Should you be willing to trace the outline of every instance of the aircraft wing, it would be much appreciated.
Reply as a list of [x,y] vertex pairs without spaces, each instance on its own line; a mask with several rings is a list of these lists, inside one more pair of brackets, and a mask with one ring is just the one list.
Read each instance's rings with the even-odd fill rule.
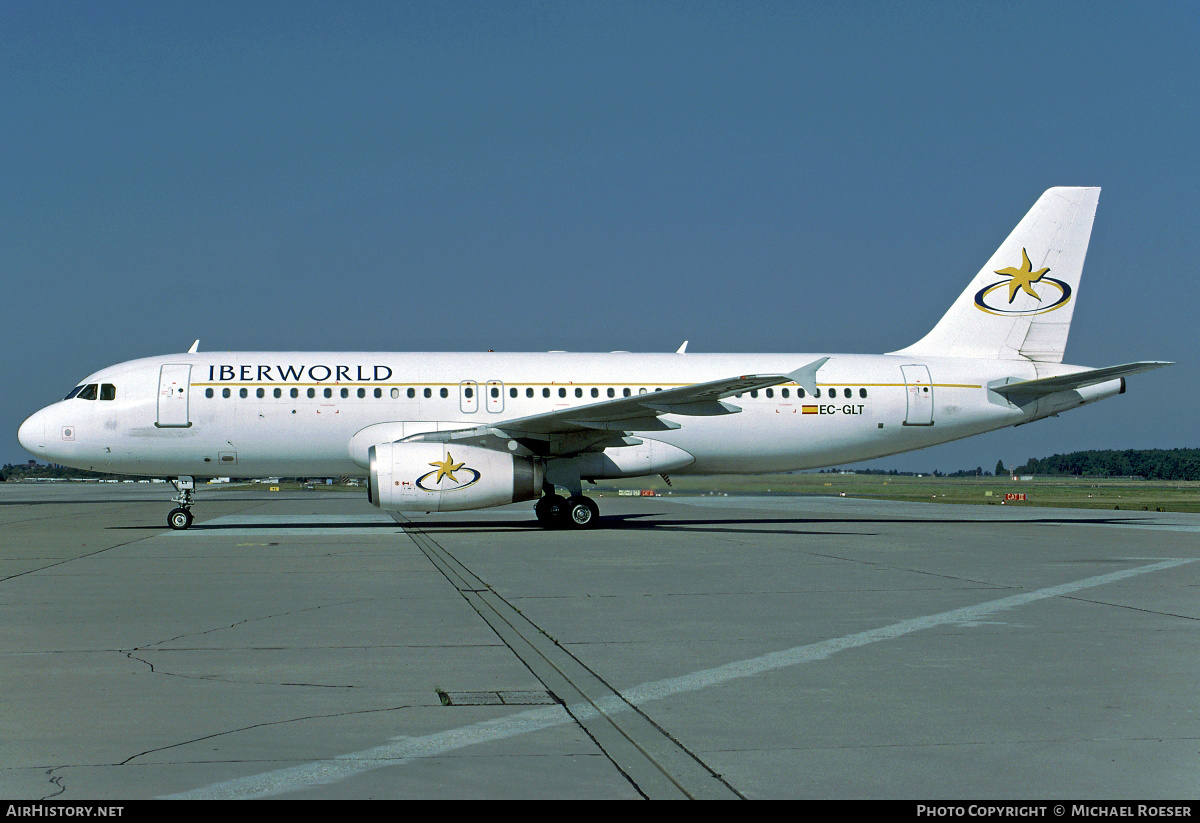
[[[624,397],[496,422],[471,429],[421,434],[407,439],[445,441],[497,437],[516,440],[537,452],[551,456],[575,453],[593,447],[601,441],[620,440],[624,433],[670,430],[680,428],[680,423],[663,419],[663,415],[700,416],[726,415],[739,412],[741,408],[721,401],[727,397],[793,381],[815,395],[817,371],[829,358],[821,358],[789,374],[745,375]],[[534,448],[531,441],[547,441],[549,448]]]
[[1137,373],[1172,365],[1169,361],[1144,361],[1084,371],[1066,375],[1022,381],[1003,385],[989,386],[991,390],[1006,396],[1017,395],[1028,397],[1035,397],[1047,395],[1062,391],[1072,390],[1094,385]]

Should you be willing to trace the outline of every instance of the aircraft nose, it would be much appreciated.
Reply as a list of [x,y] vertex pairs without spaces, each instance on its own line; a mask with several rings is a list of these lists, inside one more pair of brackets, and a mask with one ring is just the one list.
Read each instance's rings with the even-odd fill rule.
[[18,440],[24,449],[38,456],[44,456],[47,446],[46,428],[47,416],[44,409],[32,415],[22,423],[18,431]]

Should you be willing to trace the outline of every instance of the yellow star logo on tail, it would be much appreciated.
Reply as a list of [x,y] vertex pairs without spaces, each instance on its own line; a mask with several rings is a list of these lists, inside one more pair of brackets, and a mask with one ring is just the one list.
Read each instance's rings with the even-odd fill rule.
[[1009,284],[1009,304],[1013,302],[1018,290],[1022,290],[1040,301],[1040,295],[1033,290],[1032,284],[1038,282],[1043,276],[1049,272],[1050,268],[1043,268],[1036,272],[1032,272],[1032,266],[1025,249],[1023,247],[1022,254],[1023,259],[1021,268],[1007,267],[994,273],[1013,277]]
[[453,473],[463,467],[465,463],[454,463],[452,456],[447,452],[445,462],[431,462],[430,465],[438,469],[435,483],[441,482],[444,477],[448,477],[453,482],[458,482]]

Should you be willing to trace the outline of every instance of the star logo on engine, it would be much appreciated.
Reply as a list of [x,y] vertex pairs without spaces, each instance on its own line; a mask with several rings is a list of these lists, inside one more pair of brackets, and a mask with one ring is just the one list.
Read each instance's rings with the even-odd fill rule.
[[482,478],[480,471],[466,466],[465,462],[455,462],[450,452],[445,452],[445,460],[428,462],[435,470],[426,473],[416,479],[415,484],[416,488],[428,492],[455,492],[472,486]]
[[447,451],[445,461],[439,462],[435,461],[428,464],[437,469],[437,476],[434,482],[439,484],[444,477],[449,477],[450,481],[454,482],[458,482],[453,472],[462,469],[465,464],[461,462],[454,463],[452,455]]

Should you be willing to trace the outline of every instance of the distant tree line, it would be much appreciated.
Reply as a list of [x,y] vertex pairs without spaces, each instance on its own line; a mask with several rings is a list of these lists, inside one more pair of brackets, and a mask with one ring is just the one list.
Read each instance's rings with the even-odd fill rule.
[[[984,471],[982,467],[977,467],[973,469],[964,469],[949,473],[944,473],[938,470],[920,472],[877,469],[854,469],[848,470],[855,474],[862,475],[921,477],[933,477],[937,478],[946,477],[958,478],[967,477],[988,477],[993,476],[991,472]],[[819,470],[819,473],[839,473],[845,470],[835,468]]]
[[850,471],[856,474],[863,475],[904,476],[918,476],[922,474],[934,474],[931,472],[925,472],[899,471],[895,469],[888,470],[880,469],[866,469],[864,468],[847,470],[838,468],[831,468],[829,469],[822,469],[817,473],[827,473],[836,474],[845,471]]
[[1138,476],[1148,479],[1173,480],[1200,480],[1200,449],[1153,449],[1149,450],[1096,450],[1057,454],[1043,459],[1031,458],[1024,465],[1013,470],[1016,474],[1064,475],[1097,477]]
[[[1010,475],[1054,475],[1100,477],[1137,477],[1160,480],[1200,480],[1200,449],[1153,449],[1149,450],[1095,450],[1058,454],[1045,458],[1031,458],[1023,465],[1013,468],[1006,468],[1002,460],[997,462],[993,473],[980,467],[944,473],[940,471],[916,472],[879,469],[852,469],[855,473],[863,475],[904,476],[924,476],[937,478],[1002,477]],[[831,468],[821,472],[836,473],[841,469]]]

